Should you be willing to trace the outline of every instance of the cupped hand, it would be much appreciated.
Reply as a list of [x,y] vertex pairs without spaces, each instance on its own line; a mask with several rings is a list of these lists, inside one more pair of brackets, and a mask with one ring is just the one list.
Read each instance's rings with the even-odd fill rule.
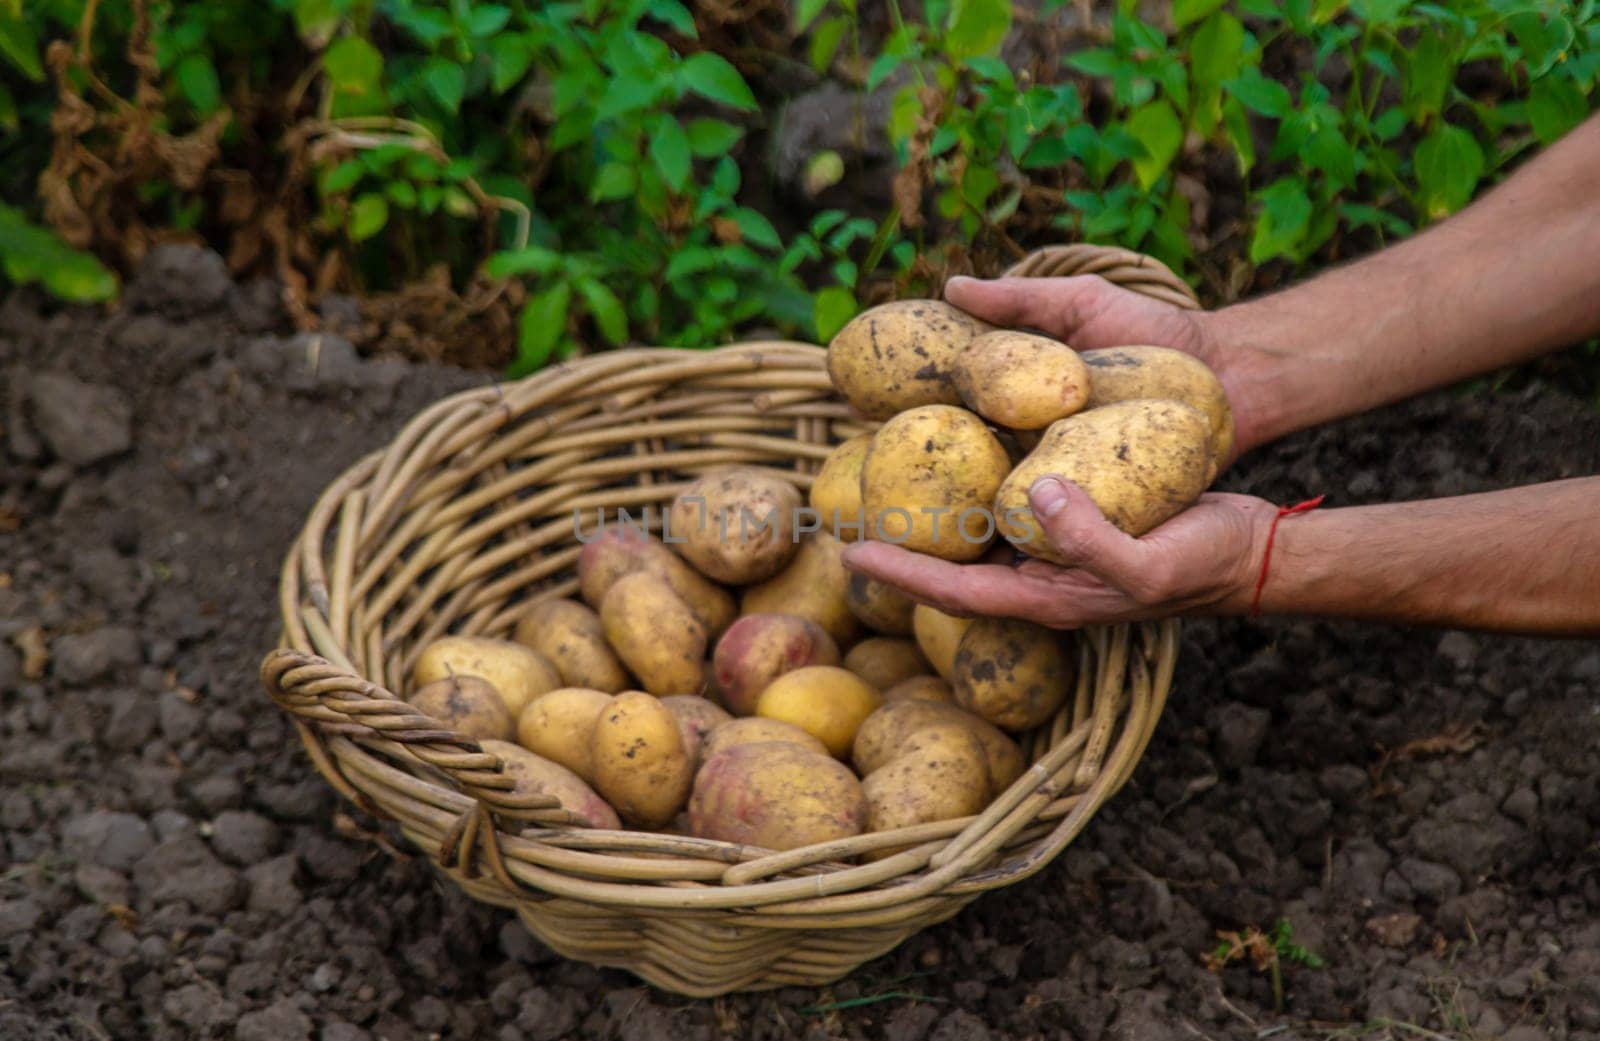
[[848,546],[843,559],[848,567],[900,589],[916,600],[953,615],[1019,618],[1059,629],[1152,619],[1187,613],[1239,613],[1249,608],[1267,531],[1277,508],[1264,500],[1244,495],[1212,493],[1143,537],[1131,538],[1111,524],[1081,487],[1058,478],[1045,476],[1030,489],[1030,505],[1052,545],[1073,566],[1061,566],[1032,558],[1017,564],[995,563],[957,564],[873,540]]

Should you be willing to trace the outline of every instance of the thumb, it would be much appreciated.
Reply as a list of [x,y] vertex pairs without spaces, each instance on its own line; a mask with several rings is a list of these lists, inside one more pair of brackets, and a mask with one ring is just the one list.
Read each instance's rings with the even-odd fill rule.
[[1081,323],[1082,304],[1104,282],[1095,276],[1043,278],[1023,278],[1013,277],[985,280],[957,275],[946,282],[943,295],[949,303],[989,323],[1006,328],[1032,327],[1055,338],[1065,340],[1074,334]]
[[1145,575],[1146,553],[1142,544],[1117,528],[1107,519],[1092,498],[1076,484],[1048,474],[1035,481],[1029,491],[1030,507],[1051,545],[1068,565],[1084,570],[1112,586],[1130,593],[1147,587],[1151,576]]

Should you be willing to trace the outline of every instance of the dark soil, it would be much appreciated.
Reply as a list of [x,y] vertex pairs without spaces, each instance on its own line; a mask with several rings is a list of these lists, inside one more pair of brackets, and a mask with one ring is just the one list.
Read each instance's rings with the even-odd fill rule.
[[[289,337],[270,288],[171,277],[133,284],[121,313],[49,312],[22,294],[0,307],[5,455],[0,458],[0,983],[0,1038],[478,1039],[632,1038],[1279,1038],[1346,1036],[1600,1039],[1600,649],[1596,645],[1345,624],[1228,621],[1191,623],[1170,709],[1137,776],[1058,862],[1037,878],[988,897],[836,986],[693,1002],[645,989],[629,976],[556,959],[504,912],[476,905],[440,883],[421,859],[391,860],[372,821],[357,818],[322,782],[254,678],[260,656],[274,643],[279,560],[322,486],[426,403],[487,375],[390,361],[361,361],[341,341]],[[1600,413],[1545,385],[1512,394],[1437,395],[1293,439],[1244,463],[1227,483],[1285,502],[1323,491],[1337,504],[1444,495],[1600,471]],[[1275,1012],[1270,975],[1239,961],[1216,973],[1201,964],[1223,931],[1282,920],[1322,967],[1283,966],[1284,1011]]]

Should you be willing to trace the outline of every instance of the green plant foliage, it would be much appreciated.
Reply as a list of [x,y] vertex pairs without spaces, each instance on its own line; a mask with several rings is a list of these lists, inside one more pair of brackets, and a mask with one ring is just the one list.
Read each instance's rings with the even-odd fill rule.
[[71,248],[53,232],[30,223],[21,211],[0,203],[0,269],[8,280],[18,285],[39,284],[56,297],[70,302],[89,303],[107,300],[117,293],[117,277],[90,254]]

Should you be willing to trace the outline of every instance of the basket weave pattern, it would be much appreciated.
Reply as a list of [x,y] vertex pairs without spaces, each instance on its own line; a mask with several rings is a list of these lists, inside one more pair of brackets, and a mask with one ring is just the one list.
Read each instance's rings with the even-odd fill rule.
[[[1088,629],[1075,640],[1081,665],[1075,691],[1054,719],[1021,739],[1031,768],[980,815],[779,853],[686,836],[589,829],[545,796],[516,795],[496,756],[399,700],[420,649],[445,632],[505,636],[538,599],[575,595],[576,524],[586,533],[621,507],[655,516],[701,472],[735,463],[771,469],[805,488],[834,444],[867,428],[834,396],[818,346],[762,341],[702,352],[652,349],[607,352],[549,369],[528,380],[456,394],[421,412],[387,447],[361,460],[325,490],[283,565],[280,587],[283,640],[261,665],[263,686],[292,719],[315,767],[340,793],[367,812],[397,822],[407,839],[474,898],[514,909],[541,940],[566,957],[628,969],[658,987],[689,995],[827,983],[959,910],[979,894],[1034,875],[1059,853],[1128,777],[1148,742],[1171,682],[1177,648],[1177,622]],[[1197,306],[1187,286],[1157,261],[1126,251],[1076,244],[1032,253],[1008,273],[1029,276],[1093,274],[1178,306]],[[894,847],[902,851],[860,864],[857,854]]]

